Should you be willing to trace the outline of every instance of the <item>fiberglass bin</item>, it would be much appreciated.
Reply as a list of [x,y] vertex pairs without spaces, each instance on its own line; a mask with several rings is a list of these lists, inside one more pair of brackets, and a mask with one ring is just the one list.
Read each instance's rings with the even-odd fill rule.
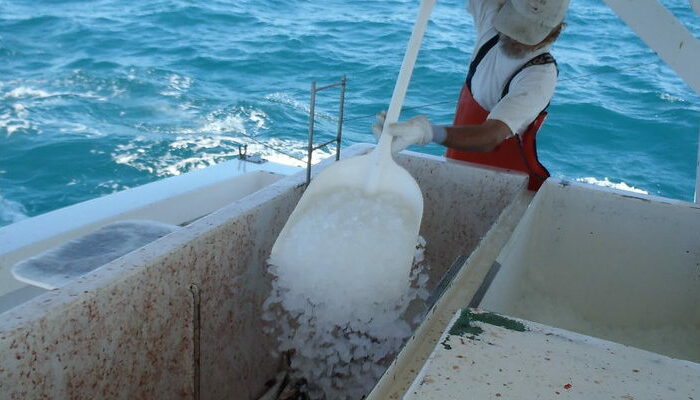
[[636,347],[676,358],[698,362],[700,358],[700,207],[696,204],[549,180],[538,192],[510,239],[497,258],[495,268],[500,267],[481,304],[480,308]]
[[[275,376],[280,365],[270,351],[277,339],[266,332],[262,321],[263,305],[270,293],[271,281],[266,262],[275,239],[304,191],[305,172],[300,172],[233,202],[134,252],[128,254],[63,287],[42,294],[4,313],[0,329],[0,364],[5,368],[1,375],[0,398],[147,398],[190,399],[196,394],[202,399],[256,399],[266,390],[265,383]],[[449,162],[442,158],[407,152],[396,158],[417,179],[425,199],[423,219],[420,234],[426,239],[425,262],[429,267],[429,290],[433,290],[457,257],[470,254],[513,202],[527,195],[525,175]],[[360,145],[347,149],[342,155],[351,156],[370,151],[372,146]],[[315,168],[316,172],[326,166],[328,162]]]

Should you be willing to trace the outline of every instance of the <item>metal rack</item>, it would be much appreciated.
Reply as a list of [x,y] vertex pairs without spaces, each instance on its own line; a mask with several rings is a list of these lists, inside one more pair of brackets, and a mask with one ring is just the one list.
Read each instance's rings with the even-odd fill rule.
[[[311,85],[311,93],[309,113],[308,143],[307,158],[307,165],[306,184],[310,184],[311,174],[311,169],[312,155],[315,150],[326,146],[334,142],[336,143],[336,162],[340,157],[340,153],[342,133],[342,127],[344,116],[344,107],[346,84],[347,78],[343,75],[340,81],[327,85],[318,88],[315,80]],[[314,136],[315,108],[316,102],[316,94],[321,91],[340,86],[340,91],[338,123],[336,137],[319,145],[315,146],[313,142]]]

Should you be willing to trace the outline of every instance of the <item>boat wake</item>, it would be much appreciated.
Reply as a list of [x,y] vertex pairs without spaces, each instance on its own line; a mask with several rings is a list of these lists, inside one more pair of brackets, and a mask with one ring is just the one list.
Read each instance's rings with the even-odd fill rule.
[[580,178],[577,178],[576,181],[591,184],[614,189],[628,191],[641,194],[648,194],[648,192],[642,189],[631,186],[624,182],[620,182],[618,183],[610,181],[607,177],[601,180],[593,177],[584,177]]
[[26,210],[22,204],[11,200],[6,199],[0,196],[0,226],[17,222],[28,217]]

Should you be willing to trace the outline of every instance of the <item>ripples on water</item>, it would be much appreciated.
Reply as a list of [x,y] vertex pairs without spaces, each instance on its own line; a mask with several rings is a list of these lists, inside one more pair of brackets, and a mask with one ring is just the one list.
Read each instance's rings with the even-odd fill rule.
[[[238,155],[238,143],[250,144],[252,150],[281,157],[259,143],[284,149],[291,156],[302,157],[304,153],[310,82],[328,83],[346,74],[349,78],[344,146],[373,140],[369,128],[374,112],[387,107],[416,11],[416,1],[291,2],[273,1],[159,1],[151,2],[17,0],[0,4],[0,225],[88,199],[220,162]],[[699,118],[698,98],[598,0],[573,0],[566,32],[554,49],[561,68],[561,81],[539,140],[542,159],[555,176],[624,185],[654,194],[689,200],[693,192]],[[405,103],[409,106],[448,102],[404,112],[405,118],[419,112],[429,114],[436,123],[449,123],[473,42],[473,30],[463,1],[447,1],[437,4]],[[319,100],[318,132],[330,135],[335,131],[336,93],[323,94]],[[700,30],[699,18],[690,13],[685,0],[665,1],[697,35]],[[439,154],[442,148],[432,145],[416,150]]]

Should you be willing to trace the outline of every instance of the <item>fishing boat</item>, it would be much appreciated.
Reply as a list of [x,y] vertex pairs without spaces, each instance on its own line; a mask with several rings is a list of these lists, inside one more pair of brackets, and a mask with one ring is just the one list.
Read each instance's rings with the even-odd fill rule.
[[[367,397],[371,399],[526,398],[700,398],[700,208],[699,204],[550,178],[537,193],[527,190],[527,175],[404,150],[395,160],[416,179],[425,197],[421,236],[426,239],[425,262],[429,266],[427,314]],[[242,158],[89,201],[0,228],[0,399],[68,398],[73,399],[271,399],[281,386],[269,386],[285,367],[271,355],[277,339],[265,329],[261,314],[272,284],[266,261],[279,233],[312,178],[336,161],[332,157],[308,169]],[[700,43],[656,0],[606,0],[609,6],[696,91],[700,94]],[[375,146],[362,143],[343,150],[342,157],[354,157],[371,151]],[[115,248],[109,260],[90,258]],[[47,259],[62,266],[58,274]]]

